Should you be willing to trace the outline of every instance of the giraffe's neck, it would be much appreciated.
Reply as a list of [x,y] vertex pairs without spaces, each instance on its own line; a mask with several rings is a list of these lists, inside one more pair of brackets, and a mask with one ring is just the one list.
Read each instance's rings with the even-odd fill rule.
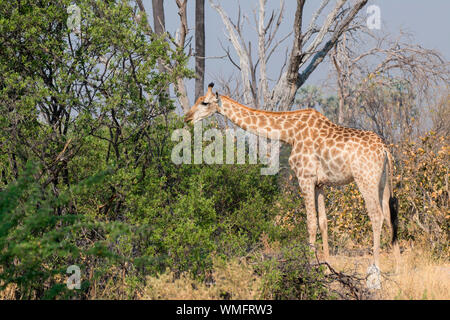
[[233,100],[225,96],[221,96],[221,105],[219,112],[230,120],[242,129],[257,135],[279,140],[292,144],[295,136],[295,127],[297,122],[292,115],[292,113],[286,112],[271,112],[254,109],[244,106]]

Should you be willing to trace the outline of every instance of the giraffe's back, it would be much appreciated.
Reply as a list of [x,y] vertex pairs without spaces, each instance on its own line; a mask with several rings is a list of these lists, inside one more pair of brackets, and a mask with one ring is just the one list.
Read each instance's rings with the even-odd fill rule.
[[384,153],[387,148],[385,144],[381,138],[373,132],[340,126],[333,123],[323,115],[317,112],[309,112],[309,120],[303,119],[299,123],[298,128],[297,141],[294,143],[290,161],[291,166],[297,171],[297,175],[312,176],[317,176],[317,184],[334,185],[342,185],[351,182],[355,177],[372,173],[377,174],[381,169],[384,159]]

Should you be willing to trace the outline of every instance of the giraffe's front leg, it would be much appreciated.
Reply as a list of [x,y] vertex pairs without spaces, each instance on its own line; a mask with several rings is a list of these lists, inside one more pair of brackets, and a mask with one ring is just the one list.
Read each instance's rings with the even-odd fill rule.
[[305,200],[305,204],[307,216],[307,226],[309,237],[309,244],[315,252],[315,244],[317,229],[316,203],[315,198],[315,183],[311,181],[305,181],[300,183],[300,186],[304,195]]
[[324,260],[328,262],[329,256],[328,237],[327,224],[327,220],[325,208],[325,196],[323,188],[319,187],[316,192],[317,206],[319,225],[322,237],[323,247]]

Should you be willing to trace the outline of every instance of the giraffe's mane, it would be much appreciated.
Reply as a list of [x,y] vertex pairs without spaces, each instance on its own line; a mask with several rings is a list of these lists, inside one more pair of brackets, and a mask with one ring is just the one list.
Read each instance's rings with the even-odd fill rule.
[[308,108],[290,111],[269,111],[252,108],[244,105],[227,96],[223,95],[220,95],[221,98],[225,98],[225,100],[228,100],[234,104],[235,104],[244,109],[262,114],[269,115],[292,115],[308,113],[316,113],[324,117],[321,113],[314,109]]

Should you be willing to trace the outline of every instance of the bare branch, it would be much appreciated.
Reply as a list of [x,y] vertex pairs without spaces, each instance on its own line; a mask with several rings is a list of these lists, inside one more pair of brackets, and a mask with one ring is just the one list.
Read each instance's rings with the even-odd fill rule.
[[[284,73],[274,89],[272,94],[272,98],[270,104],[270,109],[274,110],[281,100],[282,105],[286,103],[286,97],[293,101],[296,90],[297,92],[296,80],[298,76],[298,69],[303,58],[302,49],[302,28],[301,30],[302,23],[303,9],[305,2],[304,0],[297,0],[297,6],[294,23],[294,42],[287,67],[287,71]],[[283,109],[287,109],[289,107],[284,105]]]
[[178,45],[179,47],[184,48],[185,41],[188,30],[187,21],[187,13],[186,8],[187,4],[187,0],[181,1],[183,0],[176,0],[176,3],[179,9],[178,15],[180,16],[180,22],[181,22],[179,34]]
[[[368,0],[354,0],[348,8],[343,7],[349,0],[338,0],[327,16],[324,22],[319,29],[315,24],[330,2],[329,0],[323,0],[312,17],[306,32],[302,33],[304,0],[297,0],[297,5],[293,27],[294,37],[288,61],[281,68],[279,79],[270,93],[267,71],[268,62],[272,55],[282,42],[291,37],[290,33],[277,41],[276,36],[283,18],[284,6],[284,1],[280,0],[280,10],[277,15],[273,10],[267,22],[265,22],[265,10],[266,0],[259,0],[259,12],[254,11],[254,17],[258,42],[258,57],[254,66],[252,61],[251,43],[244,40],[240,8],[236,25],[231,21],[221,7],[209,0],[212,6],[216,9],[224,22],[230,40],[239,58],[239,65],[243,82],[243,88],[247,103],[252,100],[249,95],[253,95],[253,105],[257,106],[259,102],[263,103],[263,108],[267,110],[288,110],[292,105],[297,91],[316,68],[322,61],[344,32],[350,30],[349,26],[361,8],[366,4]],[[256,67],[259,63],[259,79],[256,76]],[[259,80],[259,89],[256,94],[256,84]],[[307,41],[315,34],[313,41]],[[226,51],[228,56],[232,61],[230,53]],[[300,73],[303,66],[307,67]]]
[[335,44],[339,38],[347,28],[350,23],[354,18],[359,11],[367,2],[367,0],[361,0],[354,5],[354,6],[342,22],[337,28],[330,40],[329,39],[322,49],[313,56],[312,60],[305,70],[299,75],[297,82],[297,86],[300,87],[306,80],[309,76],[323,60],[328,52]]
[[[280,0],[280,11],[278,15],[277,21],[273,31],[269,34],[267,41],[266,47],[269,48],[271,45],[278,31],[282,21],[284,12],[284,1],[282,0]],[[267,30],[269,26],[269,23],[266,28],[265,33],[267,33]],[[291,32],[293,31],[289,32],[289,35],[293,33]],[[278,43],[273,47],[276,47]]]
[[[344,34],[333,50],[332,55],[338,89],[340,116],[345,125],[370,128],[390,141],[398,141],[405,135],[411,135],[411,115],[420,112],[421,99],[425,100],[428,106],[435,89],[448,82],[448,65],[438,53],[413,44],[412,39],[405,38],[405,34],[401,32],[397,38],[392,40],[386,35],[373,35],[366,29],[362,29],[365,33],[359,33],[359,37],[351,37],[349,46],[345,43],[348,33]],[[374,40],[374,45],[369,50],[358,52],[360,42],[368,43],[368,40]],[[419,124],[417,119],[414,127],[418,128]],[[418,119],[423,117],[414,116]],[[365,38],[360,38],[363,34]]]
[[218,12],[221,17],[229,36],[230,40],[238,55],[240,60],[240,65],[244,95],[246,104],[250,104],[254,105],[256,104],[251,94],[252,88],[251,90],[250,79],[251,74],[250,63],[250,59],[247,48],[245,48],[245,43],[243,48],[235,32],[235,30],[239,33],[240,14],[237,25],[234,25],[229,18],[220,5],[216,4],[211,0],[209,0],[211,6]]
[[318,18],[321,14],[324,8],[328,5],[329,1],[330,0],[323,0],[320,6],[314,14],[308,27],[303,37],[304,37],[304,43],[307,43],[312,35],[313,34],[317,31],[316,30],[318,31],[318,29],[316,25],[316,22]]
[[259,96],[262,97],[263,105],[268,99],[268,87],[267,76],[266,63],[267,61],[266,54],[265,37],[267,29],[264,28],[265,7],[267,0],[259,0],[259,10],[258,33],[258,43],[260,67],[260,89]]
[[346,2],[348,0],[339,0],[332,12],[330,12],[321,28],[319,32],[313,41],[308,47],[305,51],[305,54],[304,59],[307,60],[312,55],[316,52],[318,47],[323,40],[325,36],[328,32],[333,22],[336,21],[336,18],[343,6]]

